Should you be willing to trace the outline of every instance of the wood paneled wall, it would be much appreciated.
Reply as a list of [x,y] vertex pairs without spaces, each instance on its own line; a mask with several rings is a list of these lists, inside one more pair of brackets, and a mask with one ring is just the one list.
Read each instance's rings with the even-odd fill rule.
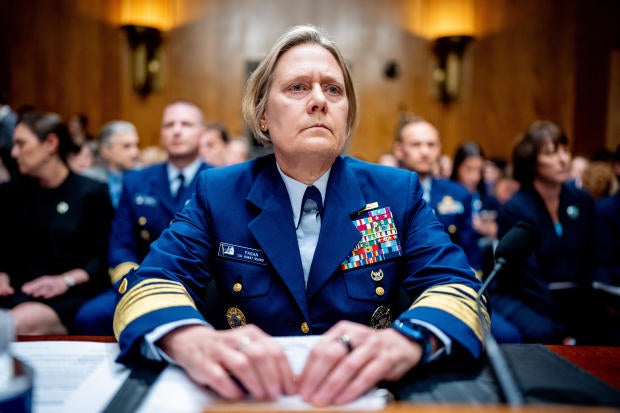
[[[176,25],[164,33],[161,90],[141,99],[131,88],[129,50],[125,36],[115,19],[121,0],[22,0],[5,5],[10,9],[0,17],[0,89],[6,90],[15,108],[27,103],[68,116],[77,111],[88,113],[93,133],[106,121],[121,118],[136,123],[144,146],[158,143],[161,112],[166,103],[179,97],[193,100],[203,108],[208,119],[225,123],[234,135],[244,133],[240,105],[248,61],[260,59],[276,39],[289,25],[311,23],[326,28],[342,49],[352,68],[358,88],[361,112],[360,126],[348,145],[348,154],[372,161],[390,148],[400,111],[411,111],[433,120],[441,132],[445,153],[451,153],[462,140],[477,140],[490,156],[509,156],[513,139],[533,120],[543,118],[555,121],[565,129],[578,151],[588,153],[619,138],[605,137],[612,113],[620,113],[619,99],[609,95],[609,89],[618,93],[617,76],[609,76],[611,42],[607,36],[618,21],[618,8],[610,6],[614,1],[560,0],[493,0],[474,0],[476,39],[465,53],[462,98],[446,107],[432,98],[433,57],[428,39],[423,37],[423,13],[432,0],[315,0],[172,0]],[[401,74],[393,80],[384,75],[385,64],[395,60]]]

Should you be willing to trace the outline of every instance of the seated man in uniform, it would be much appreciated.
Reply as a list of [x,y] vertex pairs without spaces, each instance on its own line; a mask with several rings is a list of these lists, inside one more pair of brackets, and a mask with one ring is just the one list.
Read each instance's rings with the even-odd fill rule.
[[[151,248],[140,268],[122,277],[113,325],[121,350],[119,361],[132,365],[142,358],[175,361],[198,383],[233,401],[250,395],[257,400],[272,399],[284,394],[299,394],[305,401],[318,405],[343,404],[355,399],[381,380],[397,380],[417,365],[458,354],[472,361],[482,353],[482,324],[476,312],[476,292],[480,286],[461,249],[454,245],[425,202],[417,175],[405,170],[368,163],[340,155],[357,122],[357,100],[350,73],[338,48],[319,30],[311,26],[297,26],[283,35],[249,79],[243,101],[244,118],[255,136],[262,142],[272,144],[275,153],[230,167],[209,169],[200,175],[195,194]],[[306,335],[321,335],[299,376],[294,377],[285,353],[271,336]],[[203,315],[207,287],[212,281],[217,289],[220,306]],[[400,288],[411,296],[410,308],[402,314],[395,314]],[[484,298],[481,311],[488,318]]]
[[[156,164],[144,169],[127,172],[124,177],[122,193],[113,221],[110,240],[109,255],[110,277],[113,284],[132,268],[136,268],[148,252],[151,242],[158,237],[189,198],[195,189],[198,173],[207,167],[198,154],[199,140],[203,131],[203,113],[195,104],[185,101],[175,101],[164,108],[161,132],[162,145],[168,153],[168,162]],[[76,325],[80,334],[95,335],[113,335],[112,324],[115,305],[116,289],[110,288],[82,306],[76,316]]]
[[429,122],[422,118],[411,115],[406,115],[399,124],[396,133],[394,149],[396,156],[403,167],[417,173],[423,189],[423,197],[433,210],[452,240],[463,249],[469,260],[470,264],[475,270],[480,271],[482,267],[482,256],[478,247],[476,234],[472,224],[472,198],[466,188],[459,184],[448,179],[433,177],[433,169],[437,163],[441,152],[441,144],[438,130]]

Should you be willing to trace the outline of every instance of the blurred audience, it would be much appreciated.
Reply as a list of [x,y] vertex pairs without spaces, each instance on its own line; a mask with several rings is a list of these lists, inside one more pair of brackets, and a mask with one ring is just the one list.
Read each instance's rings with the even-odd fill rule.
[[394,154],[387,152],[382,154],[378,157],[377,163],[383,165],[395,167],[399,167],[400,166],[398,160]]
[[583,184],[582,178],[585,171],[588,167],[589,161],[586,157],[580,156],[575,156],[572,160],[570,164],[570,179],[572,179],[574,186],[578,188],[582,188]]
[[252,149],[250,141],[247,137],[243,136],[238,136],[228,141],[226,148],[226,165],[231,165],[240,163],[250,159],[251,155]]
[[76,145],[76,152],[69,153],[67,161],[70,169],[75,173],[82,174],[89,169],[94,167],[96,164],[96,160],[98,156],[99,144],[97,141],[88,141]]
[[227,164],[226,154],[227,150],[227,145],[229,140],[227,130],[222,124],[216,123],[207,123],[202,134],[200,141],[200,155],[206,163],[212,166],[223,166]]
[[77,145],[81,145],[86,142],[94,139],[90,133],[88,129],[89,125],[88,116],[84,113],[74,113],[70,118],[68,124],[70,134],[72,139]]
[[165,149],[158,145],[152,145],[144,148],[140,150],[138,160],[138,168],[145,168],[158,163],[166,162],[168,159],[168,154]]
[[487,193],[491,195],[495,195],[496,183],[502,178],[509,175],[508,170],[507,163],[505,159],[496,157],[492,157],[485,160],[483,166],[483,180],[486,187]]
[[14,142],[11,154],[17,161],[22,176],[0,186],[0,216],[2,231],[0,239],[0,308],[10,309],[15,322],[16,334],[63,334],[74,332],[74,315],[83,302],[109,285],[105,272],[108,239],[113,211],[106,186],[98,182],[71,172],[67,164],[67,157],[75,148],[67,128],[58,115],[42,113],[26,113],[19,120],[14,132]]
[[613,170],[612,166],[609,162],[603,161],[591,161],[582,176],[582,188],[586,191],[595,199],[607,197],[615,193],[618,188],[618,182]]
[[453,172],[453,160],[450,156],[446,155],[441,155],[438,160],[438,167],[436,176],[440,178],[450,179]]

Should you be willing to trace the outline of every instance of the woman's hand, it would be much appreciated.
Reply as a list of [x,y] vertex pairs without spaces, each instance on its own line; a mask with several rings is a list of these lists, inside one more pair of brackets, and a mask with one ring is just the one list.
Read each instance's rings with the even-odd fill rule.
[[44,275],[22,285],[22,292],[33,297],[48,299],[67,293],[68,287],[62,275]]
[[11,287],[10,282],[10,278],[8,274],[4,272],[0,272],[0,297],[2,297],[9,296],[14,294],[14,289]]
[[[251,325],[224,331],[217,331],[209,327],[193,325],[179,328],[165,335],[157,344],[191,376],[198,383],[209,387],[219,395],[230,400],[238,400],[246,397],[248,392],[253,398],[260,400],[272,400],[281,395],[290,395],[296,392],[294,377],[285,352],[271,337],[255,326]],[[243,388],[238,385],[235,380],[242,384]]]
[[[340,405],[353,401],[382,380],[398,380],[420,361],[423,350],[421,345],[390,328],[379,330],[348,321],[341,321],[324,334],[322,338],[311,351],[303,371],[298,379],[299,392],[304,401],[320,406],[333,404]],[[351,346],[350,353],[347,345],[347,340]]]

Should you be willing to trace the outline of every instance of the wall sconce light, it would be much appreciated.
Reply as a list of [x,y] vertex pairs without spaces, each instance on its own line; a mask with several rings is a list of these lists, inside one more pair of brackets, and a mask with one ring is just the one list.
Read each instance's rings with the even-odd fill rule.
[[463,35],[452,35],[437,38],[433,43],[433,50],[437,58],[437,66],[433,74],[433,78],[436,86],[438,99],[443,103],[447,104],[458,98],[462,81],[462,63],[463,55],[468,44],[473,40],[473,36]]
[[131,61],[133,86],[136,92],[145,97],[154,90],[159,82],[159,76],[161,67],[160,58],[160,47],[162,39],[161,33],[159,29],[147,26],[126,24],[121,27],[126,31],[131,51]]

